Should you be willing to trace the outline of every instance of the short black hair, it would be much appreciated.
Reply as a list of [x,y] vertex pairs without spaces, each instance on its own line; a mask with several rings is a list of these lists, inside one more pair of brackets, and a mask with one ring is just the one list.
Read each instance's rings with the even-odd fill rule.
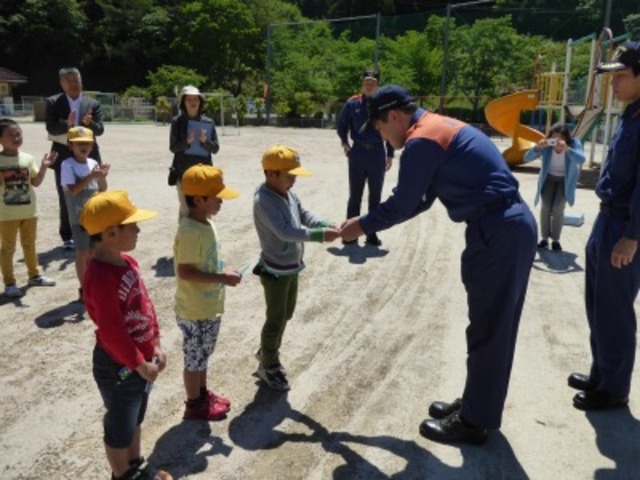
[[13,120],[14,119],[6,118],[0,118],[0,135],[2,135],[5,129],[12,126],[18,126],[18,123]]
[[558,122],[558,123],[553,124],[550,128],[547,138],[550,138],[554,134],[561,134],[568,146],[573,146],[573,140],[570,129],[566,124]]

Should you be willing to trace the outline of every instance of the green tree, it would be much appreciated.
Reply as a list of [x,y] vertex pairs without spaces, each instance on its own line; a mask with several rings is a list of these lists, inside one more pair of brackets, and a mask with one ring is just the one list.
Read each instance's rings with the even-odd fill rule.
[[[100,86],[105,89],[121,90],[132,84],[139,84],[144,80],[147,72],[157,68],[168,60],[168,40],[172,24],[169,12],[166,8],[156,5],[158,2],[154,0],[119,1],[109,0],[95,0],[95,2],[88,2],[87,9],[92,25],[90,32],[90,41],[82,43],[91,51],[92,63]],[[108,86],[100,84],[102,80],[109,82]]]
[[385,82],[403,84],[409,91],[429,95],[439,93],[440,76],[442,65],[443,51],[439,42],[434,45],[427,34],[414,31],[410,31],[394,40],[384,39],[384,60],[382,64],[386,73]]
[[158,97],[162,96],[175,97],[177,96],[181,88],[187,85],[201,86],[204,82],[206,77],[191,69],[185,67],[173,65],[163,65],[155,71],[148,74],[147,78],[150,84],[147,90],[152,97]]
[[633,38],[637,40],[640,39],[640,14],[631,14],[624,19],[624,23],[627,31]]
[[519,72],[523,74],[522,65],[533,64],[534,59],[530,57],[530,50],[527,46],[526,37],[519,35],[511,25],[511,16],[501,18],[476,20],[471,26],[463,25],[451,30],[450,57],[451,74],[447,76],[452,80],[456,89],[468,98],[472,105],[472,116],[475,121],[480,105],[485,102],[487,97],[493,98],[504,93],[508,85],[526,84],[528,79],[515,76]]
[[241,92],[243,83],[252,72],[262,64],[263,52],[258,50],[262,44],[258,28],[247,5],[234,0],[205,0],[186,3],[180,8],[174,33],[175,37],[171,45],[171,49],[178,63],[194,69],[209,79],[210,83],[209,87],[226,89],[237,95]]
[[0,48],[3,66],[14,69],[28,76],[31,88],[49,91],[54,87],[59,89],[57,72],[60,67],[73,65],[83,68],[90,59],[84,42],[88,32],[88,20],[79,3],[73,0],[32,0],[20,2],[0,2]]

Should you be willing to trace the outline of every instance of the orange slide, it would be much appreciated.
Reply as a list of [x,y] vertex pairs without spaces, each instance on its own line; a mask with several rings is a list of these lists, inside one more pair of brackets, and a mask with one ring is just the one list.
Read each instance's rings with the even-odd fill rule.
[[508,165],[513,166],[523,163],[523,154],[544,137],[544,134],[534,129],[520,123],[521,111],[526,110],[534,110],[538,104],[538,90],[525,90],[499,98],[488,103],[485,108],[485,116],[490,126],[500,133],[512,139],[512,146],[506,150],[502,154]]

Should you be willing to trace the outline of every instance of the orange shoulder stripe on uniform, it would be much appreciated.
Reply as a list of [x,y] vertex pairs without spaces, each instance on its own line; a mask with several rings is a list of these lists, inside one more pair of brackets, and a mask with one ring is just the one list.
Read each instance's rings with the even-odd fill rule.
[[425,138],[433,141],[437,143],[445,150],[447,150],[457,132],[467,125],[463,122],[449,117],[442,116],[438,114],[429,112],[425,112],[422,116],[409,130],[407,137],[407,141],[416,138]]

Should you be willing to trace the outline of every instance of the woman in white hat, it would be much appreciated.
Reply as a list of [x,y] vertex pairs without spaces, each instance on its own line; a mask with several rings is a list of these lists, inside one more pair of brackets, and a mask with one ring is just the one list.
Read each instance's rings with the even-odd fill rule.
[[178,99],[179,113],[172,119],[170,134],[170,149],[174,156],[169,177],[169,184],[177,186],[180,208],[180,217],[187,215],[187,209],[181,189],[180,182],[183,173],[191,166],[199,164],[213,165],[212,154],[216,154],[219,149],[219,145],[215,127],[213,120],[203,114],[205,100],[199,89],[192,85],[188,85],[181,89]]

